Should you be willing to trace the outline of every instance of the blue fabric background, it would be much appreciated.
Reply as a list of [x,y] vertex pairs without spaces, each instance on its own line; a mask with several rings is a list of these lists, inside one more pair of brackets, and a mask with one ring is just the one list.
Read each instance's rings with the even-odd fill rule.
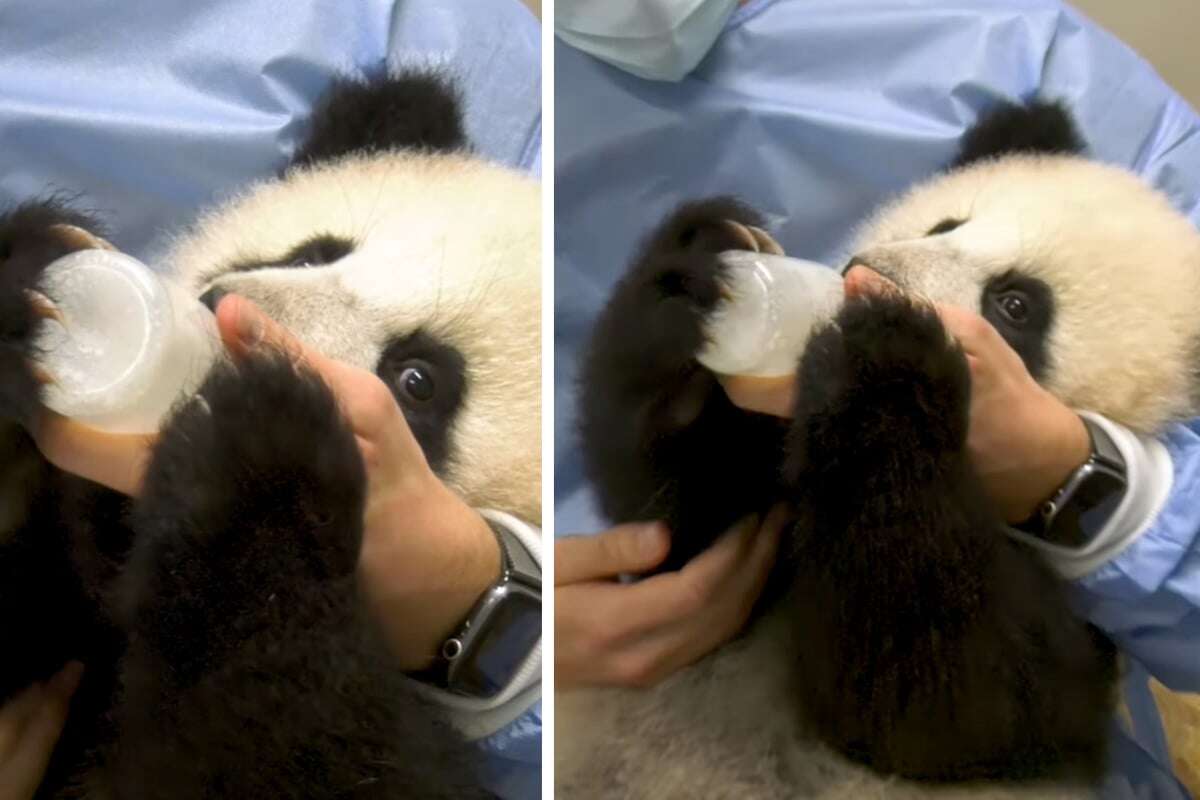
[[[1095,158],[1132,168],[1167,194],[1175,206],[1200,225],[1200,119],[1134,52],[1069,7],[1049,0],[753,0],[736,12],[708,56],[682,83],[646,82],[556,42],[555,175],[555,515],[559,535],[606,528],[583,478],[576,433],[575,384],[580,349],[598,311],[641,237],[681,200],[712,194],[734,193],[766,213],[770,230],[790,254],[838,265],[846,262],[852,229],[879,203],[950,162],[963,131],[994,102],[1041,96],[1064,99],[1072,109]],[[1153,575],[1126,561],[1082,583],[1097,618],[1129,649],[1177,684],[1200,680],[1200,555],[1186,552],[1200,529],[1197,479],[1178,485],[1160,526],[1143,538],[1141,552],[1153,552]],[[1105,786],[1106,797],[1174,797],[1183,790],[1154,763],[1166,761],[1161,730],[1145,690],[1145,673],[1138,667],[1129,678],[1130,702],[1136,704],[1137,740],[1117,736],[1117,770]],[[1170,435],[1176,464],[1200,464],[1200,441],[1181,427]],[[1195,467],[1185,467],[1177,475],[1198,475]]]
[[[41,0],[0,5],[0,209],[54,190],[81,195],[82,204],[100,213],[116,246],[152,263],[164,235],[191,221],[200,210],[257,179],[272,176],[298,144],[308,112],[335,73],[416,63],[446,66],[458,78],[466,99],[466,128],[475,148],[488,159],[541,174],[540,25],[518,0],[443,2],[436,0],[158,0]],[[541,703],[484,743],[496,791],[507,800],[540,796]]]
[[279,168],[296,146],[309,110],[335,73],[410,63],[444,65],[459,77],[466,96],[468,134],[479,151],[493,160],[540,173],[541,126],[540,26],[517,0],[445,3],[434,0],[208,0],[133,0],[109,4],[96,0],[44,0],[35,4],[9,3],[0,8],[0,205],[43,194],[48,185],[79,193],[112,224],[114,244],[143,258],[158,235],[190,221],[198,209]]

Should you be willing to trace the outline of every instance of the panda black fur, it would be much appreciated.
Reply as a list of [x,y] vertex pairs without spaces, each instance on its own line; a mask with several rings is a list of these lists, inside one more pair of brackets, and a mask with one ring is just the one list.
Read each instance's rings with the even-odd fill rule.
[[[650,235],[597,321],[581,377],[581,431],[586,469],[604,512],[616,522],[662,517],[674,532],[671,568],[686,562],[738,518],[786,498],[797,516],[753,621],[742,638],[649,692],[599,691],[560,695],[557,732],[559,790],[570,797],[918,797],[1083,796],[1105,769],[1118,672],[1114,645],[1070,610],[1064,584],[1038,554],[1008,538],[964,455],[970,382],[964,356],[925,304],[895,297],[852,300],[811,339],[799,364],[795,417],[789,424],[739,411],[695,358],[705,341],[705,321],[722,299],[720,251],[745,247],[727,221],[760,226],[760,215],[729,198],[684,204]],[[1195,302],[1168,294],[1194,291],[1200,260],[1200,236],[1167,203],[1126,173],[1073,156],[1083,144],[1062,106],[1036,102],[1028,108],[1005,106],[975,125],[951,169],[887,206],[859,232],[855,257],[917,296],[977,309],[986,317],[998,281],[1017,282],[1039,314],[1040,334],[997,326],[1041,383],[1072,407],[1093,410],[1143,433],[1195,413]],[[1142,320],[1139,342],[1161,333],[1153,353],[1120,348],[1111,325]],[[1087,206],[1119,195],[1130,219],[1106,219]],[[1145,271],[1162,267],[1161,281],[1145,281]]]
[[[133,501],[56,469],[41,458],[22,425],[32,424],[40,393],[32,369],[38,320],[28,298],[48,262],[80,246],[56,224],[99,232],[96,221],[59,198],[24,204],[0,217],[0,584],[5,650],[0,662],[0,701],[76,658],[88,666],[38,798],[482,798],[478,750],[394,666],[378,624],[368,615],[355,567],[362,542],[365,475],[354,437],[324,382],[282,356],[260,355],[215,367],[193,399],[175,410],[160,434],[140,497]],[[179,236],[168,259],[181,283],[213,302],[225,291],[244,292],[310,343],[379,374],[391,387],[437,472],[471,503],[537,519],[537,441],[517,447],[538,424],[538,337],[520,325],[499,345],[482,332],[495,328],[478,299],[490,288],[513,305],[502,312],[538,318],[536,183],[468,155],[456,93],[448,79],[424,72],[338,82],[318,111],[309,137],[280,179],[254,187]],[[453,397],[418,408],[392,373],[417,358]],[[446,260],[389,258],[392,236],[419,243]],[[488,362],[512,346],[511,377],[498,380]],[[328,238],[362,250],[353,286],[344,249],[328,246]],[[502,197],[511,209],[489,220],[475,206]],[[405,227],[409,201],[438,215]],[[494,409],[509,400],[514,421],[498,425]],[[440,291],[438,308],[420,288],[432,279]],[[495,252],[496,260],[473,257],[472,248]],[[276,260],[298,247],[297,263]],[[459,213],[477,221],[458,231]],[[495,452],[475,454],[490,437]]]

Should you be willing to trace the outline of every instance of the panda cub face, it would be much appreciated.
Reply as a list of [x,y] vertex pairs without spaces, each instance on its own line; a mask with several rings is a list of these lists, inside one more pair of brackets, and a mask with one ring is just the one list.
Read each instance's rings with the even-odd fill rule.
[[1173,420],[1200,412],[1200,234],[1167,201],[1128,172],[1070,155],[1009,155],[976,163],[932,179],[884,207],[860,229],[851,263],[864,263],[911,293],[976,311],[991,322],[1023,359],[1034,378],[1074,409],[1096,411],[1137,430],[1150,432]]
[[473,506],[501,509],[533,521],[540,520],[540,364],[539,193],[535,181],[460,153],[436,154],[410,150],[359,154],[292,169],[280,180],[260,184],[204,218],[175,241],[163,263],[196,295],[211,299],[221,292],[242,294],[323,354],[376,373],[388,384],[434,469]]

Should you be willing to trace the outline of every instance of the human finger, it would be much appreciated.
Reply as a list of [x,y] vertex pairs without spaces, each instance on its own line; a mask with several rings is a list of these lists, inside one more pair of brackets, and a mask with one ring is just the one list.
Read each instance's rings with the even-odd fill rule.
[[781,531],[788,517],[786,507],[781,505],[772,509],[762,521],[757,514],[745,520],[708,550],[689,563],[679,574],[685,583],[681,599],[685,604],[679,617],[698,623],[697,627],[721,634],[723,625],[713,624],[718,620],[732,621],[735,630],[724,631],[725,636],[733,634],[749,612],[765,584],[776,555]]
[[610,668],[622,682],[637,686],[653,685],[677,671],[697,661],[732,638],[742,629],[765,585],[775,558],[781,533],[790,517],[786,507],[777,505],[760,525],[750,526],[751,543],[735,569],[703,607],[690,609],[690,613],[641,637],[615,652]]
[[1030,386],[1033,381],[1022,358],[991,323],[975,312],[954,306],[940,305],[935,307],[947,330],[958,342],[967,358],[973,381],[1002,381],[1014,387]]
[[665,559],[670,549],[669,535],[665,526],[659,522],[622,524],[602,533],[593,535],[563,537],[555,541],[555,585],[559,586],[593,580],[610,579],[622,574],[634,574],[643,573],[655,567]]
[[[43,755],[48,759],[65,723],[71,698],[81,682],[84,668],[80,662],[72,661],[66,665],[42,687],[41,700],[33,709],[28,718],[17,751],[18,756],[23,755],[30,757]],[[39,774],[45,769],[43,764]]]
[[758,515],[750,515],[741,519],[705,550],[678,570],[653,576],[632,584],[624,596],[638,623],[627,627],[630,633],[642,636],[665,627],[674,627],[709,606],[751,548],[752,540],[758,526]]
[[0,707],[0,764],[16,748],[28,719],[44,699],[45,689],[44,684],[38,683],[24,689]]
[[985,358],[994,353],[1001,347],[1008,346],[994,326],[983,317],[971,310],[948,304],[936,304],[935,309],[945,328],[959,343],[966,354]]
[[733,600],[726,605],[733,617],[722,641],[735,634],[745,622],[765,587],[776,559],[783,532],[791,523],[792,515],[789,506],[778,504],[769,511],[754,537],[749,553],[734,575],[734,581],[729,593]]
[[30,431],[39,449],[50,462],[59,468],[127,495],[136,495],[139,491],[158,436],[152,434],[113,434],[87,425],[44,408],[35,419]]
[[793,414],[795,399],[795,378],[791,375],[775,377],[733,375],[731,376],[718,376],[719,381],[732,403],[744,410],[768,414],[789,419]]
[[327,383],[337,399],[355,435],[377,445],[381,469],[393,467],[399,472],[414,458],[424,463],[424,455],[395,399],[384,383],[374,374],[331,358],[308,346],[246,298],[228,294],[218,305],[216,314],[219,331],[226,346],[236,355],[243,355],[263,345],[282,351],[295,361],[313,370]]
[[236,356],[242,356],[261,346],[272,347],[285,353],[294,361],[301,363],[321,375],[336,392],[346,388],[345,384],[355,378],[356,369],[334,359],[330,359],[318,351],[308,346],[268,315],[251,300],[237,295],[226,295],[219,303],[215,313],[220,334],[225,345]]
[[743,518],[705,550],[690,561],[677,573],[679,579],[687,585],[690,591],[702,596],[710,595],[727,579],[735,573],[742,560],[750,551],[761,521],[760,515],[752,514]]
[[66,722],[72,697],[82,677],[83,665],[72,661],[49,681],[38,688],[36,705],[29,713],[15,747],[8,754],[2,766],[5,786],[14,798],[33,797],[42,779]]

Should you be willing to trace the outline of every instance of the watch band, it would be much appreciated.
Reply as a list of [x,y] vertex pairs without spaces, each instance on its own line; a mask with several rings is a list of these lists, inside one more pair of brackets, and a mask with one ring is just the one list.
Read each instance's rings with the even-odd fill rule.
[[490,518],[485,518],[500,544],[503,562],[511,576],[537,588],[540,593],[541,579],[541,571],[540,566],[515,534],[503,525]]
[[1126,468],[1120,451],[1104,429],[1085,417],[1081,417],[1089,436],[1091,446],[1089,458],[1071,473],[1051,497],[1044,501],[1030,519],[1014,527],[1024,532],[1054,543],[1074,547],[1082,546],[1094,532],[1099,529],[1111,514],[1124,491],[1126,483]]

